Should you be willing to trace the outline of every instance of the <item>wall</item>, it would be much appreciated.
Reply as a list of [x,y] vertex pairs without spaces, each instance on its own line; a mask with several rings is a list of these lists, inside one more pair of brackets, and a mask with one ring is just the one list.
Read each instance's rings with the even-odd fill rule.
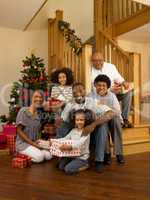
[[10,29],[0,28],[0,42],[1,46],[0,51],[0,71],[1,69],[0,78],[0,114],[3,114],[8,112],[8,106],[5,104],[7,103],[9,99],[10,89],[12,83],[20,78],[20,71],[22,67],[22,59],[23,59],[31,54],[31,49],[35,49],[36,56],[37,55],[45,59],[45,63],[47,66],[47,46],[48,42],[47,35],[47,30],[26,31],[26,32]]
[[120,46],[121,47],[125,50],[130,52],[134,52],[142,54],[141,55],[141,62],[142,66],[140,67],[142,67],[141,71],[142,71],[141,77],[142,81],[142,93],[149,92],[150,92],[150,66],[149,68],[150,64],[150,59],[149,55],[150,49],[150,43],[141,43],[133,42],[125,40],[119,40],[118,43]]
[[87,39],[93,35],[93,22],[94,16],[93,18],[94,12],[94,1],[92,0],[49,0],[48,2],[38,15],[30,26],[29,29],[31,30],[36,29],[47,28],[47,19],[50,18],[54,18],[55,16],[55,11],[58,10],[63,10],[64,12],[64,20],[70,23],[71,23],[71,27],[75,30],[77,34],[83,41]]

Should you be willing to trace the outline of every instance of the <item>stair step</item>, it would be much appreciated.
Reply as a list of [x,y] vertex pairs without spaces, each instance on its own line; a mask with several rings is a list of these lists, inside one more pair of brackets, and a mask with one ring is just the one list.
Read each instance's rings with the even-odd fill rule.
[[150,141],[148,142],[147,140],[146,142],[134,143],[126,145],[124,145],[124,155],[128,155],[135,154],[139,153],[148,152],[150,151]]
[[149,128],[145,127],[139,127],[141,128],[137,128],[125,129],[123,131],[123,141],[128,141],[144,139],[150,139],[150,133]]
[[126,145],[130,145],[144,143],[150,143],[150,138],[148,139],[144,139],[131,141],[127,141],[123,142],[124,147]]
[[136,127],[128,129],[123,129],[123,144],[124,154],[126,155],[140,153],[146,152],[150,151],[150,124],[139,124],[141,125],[136,125]]
[[150,123],[142,123],[144,124],[134,125],[135,128],[147,128],[145,127],[150,128]]

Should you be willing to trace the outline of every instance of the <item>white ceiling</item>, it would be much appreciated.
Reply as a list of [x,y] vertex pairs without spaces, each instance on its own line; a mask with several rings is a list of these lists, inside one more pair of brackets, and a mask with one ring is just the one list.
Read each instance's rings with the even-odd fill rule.
[[134,0],[137,2],[142,3],[148,5],[150,5],[150,0]]
[[44,2],[44,0],[0,0],[0,26],[3,27],[19,29],[23,30],[24,28],[29,22],[33,16]]

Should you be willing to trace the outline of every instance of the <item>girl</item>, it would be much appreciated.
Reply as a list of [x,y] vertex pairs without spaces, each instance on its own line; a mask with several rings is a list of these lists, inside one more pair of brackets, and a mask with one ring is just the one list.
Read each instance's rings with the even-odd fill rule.
[[55,105],[54,106],[52,102],[50,107],[50,105],[46,106],[50,108],[48,109],[51,110],[54,114],[55,112],[55,126],[58,127],[59,127],[62,121],[60,118],[60,115],[65,105],[66,104],[70,101],[72,100],[72,85],[74,81],[72,70],[68,68],[60,68],[62,69],[55,70],[51,75],[51,80],[52,84],[54,84],[51,89],[50,94],[51,99],[49,99],[50,102],[57,101],[55,100],[60,100],[60,102],[57,102],[59,103]]
[[44,159],[49,160],[50,160],[52,156],[51,155],[49,151],[41,149],[41,147],[37,144],[36,140],[38,139],[38,135],[40,130],[41,125],[40,122],[40,118],[37,111],[37,108],[42,106],[44,99],[42,92],[37,90],[37,91],[34,92],[32,98],[32,102],[30,106],[21,108],[18,114],[16,119],[17,129],[16,148],[16,150],[20,153],[24,154],[30,157],[31,157],[32,161],[38,163],[43,161]]
[[94,121],[94,115],[92,111],[87,109],[83,110],[84,109],[79,109],[70,115],[70,118],[74,126],[74,127],[67,136],[64,137],[63,140],[68,139],[74,140],[74,144],[73,145],[69,145],[63,144],[65,145],[60,146],[60,150],[63,151],[67,150],[68,151],[69,151],[75,148],[79,148],[81,151],[81,156],[79,157],[72,158],[67,157],[61,158],[59,164],[59,168],[60,170],[64,170],[65,172],[70,174],[79,172],[79,171],[87,169],[89,165],[88,164],[89,152],[90,134],[86,135],[87,136],[82,136],[82,131],[84,127],[90,124]]
[[61,100],[63,102],[61,106],[67,103],[71,100],[72,100],[72,85],[74,80],[73,75],[71,69],[67,68],[61,68],[63,69],[59,69],[55,71],[51,74],[51,81],[54,85],[51,90],[51,98],[53,98]]

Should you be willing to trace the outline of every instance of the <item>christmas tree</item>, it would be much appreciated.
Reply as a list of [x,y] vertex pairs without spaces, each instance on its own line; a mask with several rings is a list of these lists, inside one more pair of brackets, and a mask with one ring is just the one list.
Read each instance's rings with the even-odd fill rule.
[[48,77],[45,71],[44,62],[43,64],[43,59],[40,58],[35,56],[34,54],[31,54],[31,58],[27,57],[25,58],[27,59],[23,60],[23,70],[21,71],[22,75],[22,79],[20,79],[20,82],[22,82],[24,88],[35,90],[40,89],[44,91],[48,90],[47,89],[48,81]]
[[48,85],[48,78],[43,61],[44,60],[39,57],[37,57],[33,54],[31,54],[31,57],[27,57],[22,61],[23,63],[23,68],[21,71],[21,77],[19,81],[14,83],[11,91],[9,105],[10,103],[9,110],[9,122],[15,122],[17,114],[21,106],[29,106],[31,102],[31,94],[36,90],[42,90],[44,93],[46,99],[48,96],[48,89],[47,91]]
[[12,87],[10,97],[10,101],[8,103],[10,104],[9,109],[9,115],[8,120],[10,123],[15,122],[16,118],[16,116],[20,108],[21,107],[19,98],[20,96],[20,92],[22,88],[22,84],[19,82],[14,82]]

